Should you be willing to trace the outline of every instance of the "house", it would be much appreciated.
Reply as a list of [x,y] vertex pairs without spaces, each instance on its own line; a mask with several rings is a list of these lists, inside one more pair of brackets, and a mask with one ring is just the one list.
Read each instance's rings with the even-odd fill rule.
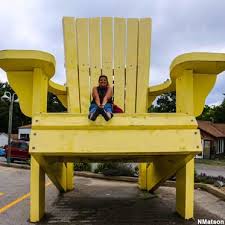
[[2,147],[8,144],[8,135],[5,133],[0,133],[0,147]]
[[214,123],[210,121],[202,121],[198,120],[198,126],[200,130],[203,148],[203,154],[198,155],[197,158],[213,159],[216,158],[224,158],[225,156],[225,124],[219,123]]
[[31,126],[32,125],[24,125],[26,126],[22,126],[18,127],[18,139],[20,139],[28,141],[30,140]]

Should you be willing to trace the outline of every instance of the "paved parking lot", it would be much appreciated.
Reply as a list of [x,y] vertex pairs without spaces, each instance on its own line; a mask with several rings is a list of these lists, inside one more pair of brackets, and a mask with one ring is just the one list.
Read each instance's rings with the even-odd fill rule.
[[[208,219],[225,219],[225,202],[203,191],[195,190],[195,220],[185,221],[175,213],[175,188],[163,187],[159,188],[154,195],[139,191],[136,184],[123,182],[99,180],[91,178],[75,177],[75,190],[64,194],[59,194],[55,187],[47,180],[46,195],[46,209],[47,213],[45,218],[36,225],[54,224],[52,225],[89,224],[127,224],[131,225],[140,224],[151,224],[155,225],[162,224],[197,224],[197,219],[201,218]],[[29,225],[29,170],[4,167],[0,167],[0,225]]]

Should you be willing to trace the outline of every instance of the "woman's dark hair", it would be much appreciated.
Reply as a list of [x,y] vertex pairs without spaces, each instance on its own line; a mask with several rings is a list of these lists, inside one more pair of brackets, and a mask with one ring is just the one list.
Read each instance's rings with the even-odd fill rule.
[[107,81],[107,85],[109,85],[108,81],[108,77],[105,75],[100,75],[98,81],[99,82],[101,78],[105,78]]

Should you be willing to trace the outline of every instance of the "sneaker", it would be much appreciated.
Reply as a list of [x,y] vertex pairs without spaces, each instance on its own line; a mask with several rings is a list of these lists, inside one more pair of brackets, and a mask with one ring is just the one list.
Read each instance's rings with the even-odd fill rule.
[[95,109],[97,110],[93,112],[88,115],[88,118],[93,121],[95,121],[98,116],[100,113],[99,109]]
[[108,112],[103,109],[101,113],[105,120],[108,121],[113,117],[113,114],[109,112]]

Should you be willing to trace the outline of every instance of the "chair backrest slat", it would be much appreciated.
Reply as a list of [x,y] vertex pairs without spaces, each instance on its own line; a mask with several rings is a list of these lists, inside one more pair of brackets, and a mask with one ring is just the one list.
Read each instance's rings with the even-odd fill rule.
[[65,66],[66,70],[67,84],[67,92],[68,90],[67,98],[68,112],[75,113],[80,113],[80,103],[79,88],[78,67],[77,69],[78,64],[77,57],[77,53],[76,32],[76,24],[74,18],[70,17],[63,17],[64,44]]
[[142,113],[147,111],[148,105],[148,96],[149,76],[150,55],[150,51],[151,33],[151,28],[150,30],[151,24],[151,20],[148,18],[144,19],[140,19],[139,23],[139,27],[138,54],[138,65],[137,86],[136,107],[136,112],[138,113]]
[[114,21],[114,100],[116,104],[118,104],[124,111],[125,95],[125,54],[126,28],[125,19],[121,18],[115,18]]
[[87,113],[90,100],[90,90],[89,69],[90,68],[89,61],[89,37],[88,39],[89,33],[89,23],[88,19],[84,18],[80,19],[77,19],[76,22],[77,31],[78,57],[79,77],[80,103],[81,109],[81,113]]
[[128,19],[127,22],[127,39],[126,60],[126,86],[125,109],[127,113],[133,113],[137,110],[135,108],[136,106],[136,90],[137,70],[137,63],[138,43],[138,19]]
[[98,85],[98,80],[99,76],[101,73],[101,60],[100,41],[100,18],[91,18],[89,21],[89,35],[90,53],[89,51],[90,59],[90,66],[91,70],[90,72],[91,80],[90,89],[91,91],[93,87]]
[[112,71],[113,65],[113,37],[112,18],[108,17],[103,17],[101,23],[102,21],[102,27],[101,31],[102,35],[101,42],[102,40],[102,72],[103,74],[108,76],[109,83],[112,84],[113,78],[113,69]]
[[87,113],[91,98],[91,89],[98,84],[98,79],[99,75],[103,74],[107,76],[110,84],[114,86],[114,102],[127,113],[142,113],[147,111],[149,76],[150,54],[151,28],[151,19],[136,19],[112,18],[106,17],[102,18],[78,19],[68,17],[63,18],[64,33],[65,55],[65,63],[67,79],[68,99],[68,108],[70,112],[81,113]]

